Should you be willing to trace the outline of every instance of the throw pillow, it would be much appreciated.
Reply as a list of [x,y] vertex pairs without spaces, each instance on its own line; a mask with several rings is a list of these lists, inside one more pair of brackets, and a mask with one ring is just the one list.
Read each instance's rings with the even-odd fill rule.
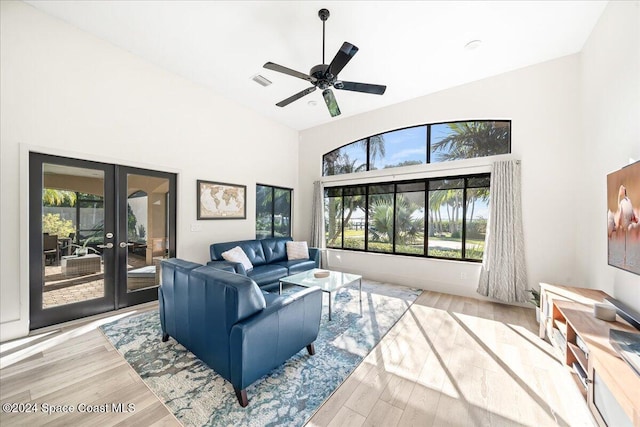
[[240,246],[237,246],[221,254],[224,259],[231,262],[241,263],[244,267],[247,272],[253,269],[253,265],[252,264]]
[[286,249],[288,260],[309,259],[309,255],[307,243],[306,241],[287,241],[286,244]]

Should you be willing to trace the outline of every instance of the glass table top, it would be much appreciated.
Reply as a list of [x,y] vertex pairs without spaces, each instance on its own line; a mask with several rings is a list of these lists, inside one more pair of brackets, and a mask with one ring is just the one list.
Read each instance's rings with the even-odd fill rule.
[[[331,293],[336,290],[359,280],[361,280],[362,276],[354,274],[344,273],[335,271],[319,269],[313,269],[280,279],[280,282],[288,284],[292,284],[305,287],[317,286],[320,287],[322,291]],[[324,278],[315,278],[314,273],[319,271],[329,271],[329,276]]]

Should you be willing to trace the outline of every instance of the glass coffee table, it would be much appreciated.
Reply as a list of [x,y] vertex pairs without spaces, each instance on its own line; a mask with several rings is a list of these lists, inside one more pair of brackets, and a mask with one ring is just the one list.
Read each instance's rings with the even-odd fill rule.
[[[327,270],[315,269],[314,269],[279,279],[279,293],[282,293],[283,284],[288,284],[306,287],[318,286],[324,292],[329,294],[329,320],[331,320],[332,310],[332,301],[333,293],[342,287],[347,286],[358,281],[359,287],[359,291],[360,303],[362,303],[362,276],[358,275]],[[328,271],[330,276],[322,278],[315,278],[314,273],[320,271]]]

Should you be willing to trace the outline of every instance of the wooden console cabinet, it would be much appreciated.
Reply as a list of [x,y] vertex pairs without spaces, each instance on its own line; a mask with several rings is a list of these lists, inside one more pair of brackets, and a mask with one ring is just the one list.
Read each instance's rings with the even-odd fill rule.
[[607,294],[598,290],[561,286],[541,283],[541,307],[540,338],[547,337],[562,353],[564,363],[569,367],[570,371],[598,424],[602,426],[631,426],[640,427],[640,376],[618,354],[609,343],[609,330],[616,329],[636,333],[640,332],[619,317],[613,323],[594,318],[592,305],[596,302],[603,302]]

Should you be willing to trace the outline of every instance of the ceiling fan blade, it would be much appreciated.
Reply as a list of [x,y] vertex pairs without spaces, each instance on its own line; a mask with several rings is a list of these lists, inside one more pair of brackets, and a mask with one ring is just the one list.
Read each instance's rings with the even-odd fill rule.
[[297,93],[286,99],[276,104],[276,106],[283,107],[301,98],[306,95],[311,93],[316,90],[316,86],[312,86],[302,91]]
[[268,69],[289,75],[295,77],[314,83],[316,80],[315,78],[308,75],[288,68],[271,62],[266,62],[263,67]]
[[359,48],[347,42],[344,42],[342,46],[333,59],[329,65],[326,73],[335,76],[339,75],[338,74],[357,52]]
[[386,87],[385,85],[380,85],[364,83],[353,82],[345,81],[337,81],[333,84],[335,88],[341,90],[346,90],[381,95],[385,93]]
[[322,94],[331,116],[334,117],[340,115],[341,113],[334,95],[331,89],[325,89]]

